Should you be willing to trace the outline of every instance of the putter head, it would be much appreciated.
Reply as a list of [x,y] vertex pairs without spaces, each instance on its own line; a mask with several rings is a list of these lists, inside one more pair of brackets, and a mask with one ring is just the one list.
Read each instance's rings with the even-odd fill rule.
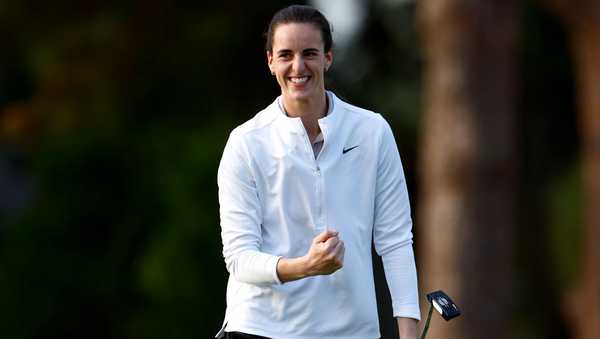
[[442,291],[440,290],[427,294],[427,299],[446,321],[448,321],[460,315],[461,313],[459,309],[455,303],[451,300],[449,296]]

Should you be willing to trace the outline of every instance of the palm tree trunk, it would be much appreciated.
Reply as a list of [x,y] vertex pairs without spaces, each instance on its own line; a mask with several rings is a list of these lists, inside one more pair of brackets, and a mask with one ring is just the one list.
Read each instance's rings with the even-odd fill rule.
[[421,197],[416,236],[419,243],[422,292],[443,289],[465,310],[461,319],[448,323],[433,321],[430,330],[431,338],[507,338],[512,294],[511,286],[512,276],[513,228],[516,218],[515,204],[517,159],[515,130],[517,81],[516,38],[518,23],[517,2],[512,0],[469,1],[464,0],[424,0],[418,2],[418,18],[423,41],[425,60],[425,107],[422,129],[420,172]]
[[577,95],[578,117],[581,140],[581,146],[584,205],[584,228],[582,268],[577,288],[566,293],[567,316],[571,321],[577,339],[591,339],[600,338],[600,263],[600,193],[600,28],[600,3],[596,0],[542,0],[542,4],[547,5],[561,18],[568,33],[571,51],[574,61]]
[[580,131],[582,144],[584,211],[584,235],[581,282],[577,300],[575,322],[577,338],[584,339],[600,338],[600,188],[600,20],[600,9],[595,14],[595,20],[580,22],[577,27],[571,27],[570,32],[572,48],[576,61],[575,70],[576,74]]

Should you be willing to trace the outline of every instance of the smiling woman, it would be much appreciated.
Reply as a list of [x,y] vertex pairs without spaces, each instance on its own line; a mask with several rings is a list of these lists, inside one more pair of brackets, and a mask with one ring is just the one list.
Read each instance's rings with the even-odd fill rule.
[[326,104],[324,82],[324,73],[332,63],[333,57],[331,50],[325,52],[323,40],[319,31],[314,25],[306,23],[289,23],[279,25],[274,34],[272,51],[267,51],[267,60],[272,73],[276,78],[281,88],[284,107],[289,116],[301,117],[308,113],[312,113],[316,119],[320,118],[326,114]]
[[281,87],[283,106],[288,116],[301,117],[310,139],[312,141],[317,137],[319,128],[317,120],[326,114],[327,106],[324,83],[324,74],[330,66],[333,60],[331,28],[327,20],[319,11],[307,6],[291,6],[275,14],[269,26],[266,45],[267,61],[272,74],[276,77],[278,83]]
[[219,199],[224,259],[230,275],[227,290],[227,310],[223,327],[217,338],[319,338],[372,339],[380,337],[372,267],[371,241],[382,258],[402,339],[416,338],[416,320],[420,317],[415,266],[412,245],[412,225],[408,196],[401,162],[391,129],[381,115],[347,104],[325,89],[324,77],[333,60],[331,32],[327,19],[316,9],[306,6],[290,6],[276,13],[269,26],[266,49],[267,63],[281,89],[281,96],[251,119],[231,132],[218,171]]

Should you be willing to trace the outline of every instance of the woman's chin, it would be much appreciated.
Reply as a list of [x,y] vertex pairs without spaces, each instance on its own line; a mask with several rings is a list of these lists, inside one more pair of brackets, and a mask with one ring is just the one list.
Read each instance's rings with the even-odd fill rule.
[[309,100],[317,94],[313,91],[307,88],[303,88],[301,89],[292,89],[287,92],[288,93],[287,97],[290,99],[294,100],[303,101]]

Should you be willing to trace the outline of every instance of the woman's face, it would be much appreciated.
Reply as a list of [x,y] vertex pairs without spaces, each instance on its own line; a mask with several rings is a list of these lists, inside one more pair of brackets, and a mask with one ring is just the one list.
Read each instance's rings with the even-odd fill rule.
[[273,35],[272,52],[267,52],[267,59],[270,70],[275,75],[282,92],[284,99],[306,101],[321,97],[324,92],[324,72],[332,63],[332,51],[324,53],[324,43],[320,31],[315,25],[308,23],[286,23],[277,26]]

